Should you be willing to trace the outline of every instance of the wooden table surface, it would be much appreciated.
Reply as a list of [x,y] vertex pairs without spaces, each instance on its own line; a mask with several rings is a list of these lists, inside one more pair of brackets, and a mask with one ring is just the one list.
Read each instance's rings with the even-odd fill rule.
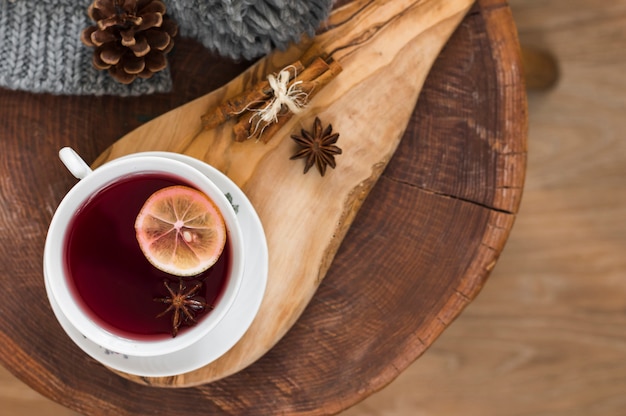
[[527,120],[526,101],[514,22],[505,1],[479,0],[450,40],[433,67],[399,149],[360,210],[317,294],[290,332],[264,357],[240,373],[207,385],[181,389],[147,387],[118,376],[85,355],[68,338],[54,318],[45,295],[41,261],[46,230],[57,204],[75,182],[55,158],[60,146],[71,145],[88,160],[93,160],[124,134],[156,116],[212,90],[237,75],[246,65],[219,60],[191,41],[180,41],[171,62],[175,91],[147,98],[62,97],[1,90],[0,107],[4,119],[0,131],[3,148],[0,154],[0,222],[2,298],[0,320],[0,362],[37,391],[84,414],[136,415],[141,414],[288,414],[311,415],[337,413],[385,386],[426,350],[481,289],[504,246],[519,207],[525,173]]

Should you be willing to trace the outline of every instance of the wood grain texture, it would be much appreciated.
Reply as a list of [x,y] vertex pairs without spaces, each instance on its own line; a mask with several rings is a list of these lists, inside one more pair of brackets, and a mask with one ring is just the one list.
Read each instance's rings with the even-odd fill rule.
[[622,52],[626,39],[626,0],[604,3],[590,0],[513,0],[509,1],[522,45],[550,52],[560,66],[560,79],[550,91],[529,93],[529,161],[523,201],[507,246],[482,292],[426,353],[384,390],[343,413],[347,416],[465,415],[470,416],[624,416],[626,407],[626,190],[626,119],[623,114],[626,107],[626,55]]
[[[0,336],[3,364],[39,392],[84,414],[329,414],[339,412],[386,385],[419,356],[478,293],[504,245],[519,203],[524,174],[526,119],[525,96],[518,70],[520,66],[516,40],[506,25],[512,25],[505,2],[480,1],[457,30],[435,64],[398,150],[359,211],[318,291],[296,324],[276,346],[250,367],[221,381],[192,388],[165,389],[143,386],[118,376],[88,358],[68,340],[54,319],[45,299],[40,267],[45,232],[55,206],[73,182],[61,166],[53,164],[59,145],[73,145],[85,157],[94,159],[120,137],[153,117],[212,90],[239,72],[228,64],[210,57],[195,43],[181,41],[172,61],[176,92],[149,100],[106,97],[52,97],[5,91],[0,96],[0,108],[8,117],[1,136],[6,149],[0,159],[3,174],[2,205],[3,279],[17,282],[11,291],[3,294]],[[31,314],[21,313],[27,301]],[[216,74],[210,79],[196,74]],[[28,184],[29,195],[20,192]],[[514,53],[507,54],[507,42]]]
[[[234,120],[209,130],[202,129],[201,117],[209,109],[229,98],[249,89],[269,72],[275,72],[302,55],[302,45],[262,60],[223,87],[141,126],[118,141],[97,160],[98,164],[122,155],[151,150],[163,150],[183,153],[205,161],[223,172],[239,185],[255,207],[265,230],[269,254],[269,277],[264,299],[255,320],[243,337],[231,350],[214,362],[198,370],[170,377],[142,377],[127,375],[129,379],[152,386],[183,387],[211,382],[240,371],[265,354],[292,326],[307,305],[325,276],[334,256],[362,203],[395,151],[411,115],[420,90],[434,60],[471,5],[471,1],[463,0],[453,2],[397,0],[392,2],[357,1],[340,8],[330,17],[327,30],[306,44],[304,55],[309,51],[331,57],[342,66],[343,71],[329,86],[318,93],[303,111],[286,124],[267,144],[251,140],[241,143],[234,140]],[[340,135],[339,145],[343,148],[337,167],[322,178],[316,172],[302,176],[302,164],[289,160],[296,147],[288,136],[303,129],[310,130],[315,116],[330,124]],[[311,59],[304,57],[301,61],[306,64]]]
[[[529,94],[529,150],[528,171],[521,209],[504,251],[480,295],[427,351],[383,390],[344,412],[341,416],[443,416],[452,415],[485,416],[624,416],[626,383],[626,330],[626,280],[623,275],[626,268],[626,200],[626,146],[621,133],[626,130],[624,108],[626,56],[621,53],[625,39],[626,0],[610,2],[558,0],[509,0],[522,44],[547,50],[559,60],[562,78],[550,92]],[[77,415],[44,399],[14,377],[0,378],[0,407],[8,416]]]

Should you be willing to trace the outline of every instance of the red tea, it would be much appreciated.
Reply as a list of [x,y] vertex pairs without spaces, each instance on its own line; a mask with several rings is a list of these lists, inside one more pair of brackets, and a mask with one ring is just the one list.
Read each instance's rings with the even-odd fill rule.
[[[88,315],[97,323],[111,332],[129,338],[145,340],[164,338],[172,333],[172,313],[157,318],[168,306],[153,299],[169,297],[164,281],[177,292],[179,285],[179,278],[156,269],[145,257],[136,240],[134,224],[139,211],[149,196],[159,189],[174,185],[190,185],[175,177],[155,173],[133,175],[115,182],[97,193],[80,208],[70,224],[65,241],[65,266],[70,285]],[[230,269],[231,248],[228,240],[223,252],[216,264],[206,271],[194,277],[184,278],[185,288],[190,289],[199,282],[204,282],[197,294],[209,305],[215,305],[224,291]],[[211,312],[207,309],[196,313],[196,321]],[[187,329],[182,325],[181,332]]]

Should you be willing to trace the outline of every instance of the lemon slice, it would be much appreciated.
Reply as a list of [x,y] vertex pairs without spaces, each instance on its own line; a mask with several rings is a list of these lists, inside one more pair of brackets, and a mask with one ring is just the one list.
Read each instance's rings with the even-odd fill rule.
[[157,191],[147,199],[136,219],[135,225],[136,237],[140,247],[148,261],[158,269],[176,276],[192,276],[203,272],[215,264],[224,249],[227,235],[223,217],[213,201],[201,191],[185,186],[171,186]]

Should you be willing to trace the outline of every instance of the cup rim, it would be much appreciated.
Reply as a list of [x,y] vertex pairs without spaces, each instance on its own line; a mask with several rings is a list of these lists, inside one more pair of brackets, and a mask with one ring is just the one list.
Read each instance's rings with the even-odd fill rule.
[[[115,159],[102,165],[73,186],[64,197],[57,208],[50,223],[44,249],[45,284],[49,286],[51,295],[59,306],[61,312],[80,333],[105,349],[117,353],[132,356],[157,356],[179,351],[193,344],[206,336],[229,311],[240,288],[243,275],[245,253],[241,228],[230,202],[218,187],[203,173],[186,163],[164,157],[139,155],[134,158]],[[192,184],[213,199],[223,216],[227,227],[232,252],[229,281],[219,301],[213,310],[199,321],[194,327],[180,333],[176,337],[153,340],[144,340],[127,337],[111,332],[94,321],[75,298],[66,280],[63,256],[67,230],[75,213],[96,193],[122,177],[146,172],[164,173],[178,177]]]

